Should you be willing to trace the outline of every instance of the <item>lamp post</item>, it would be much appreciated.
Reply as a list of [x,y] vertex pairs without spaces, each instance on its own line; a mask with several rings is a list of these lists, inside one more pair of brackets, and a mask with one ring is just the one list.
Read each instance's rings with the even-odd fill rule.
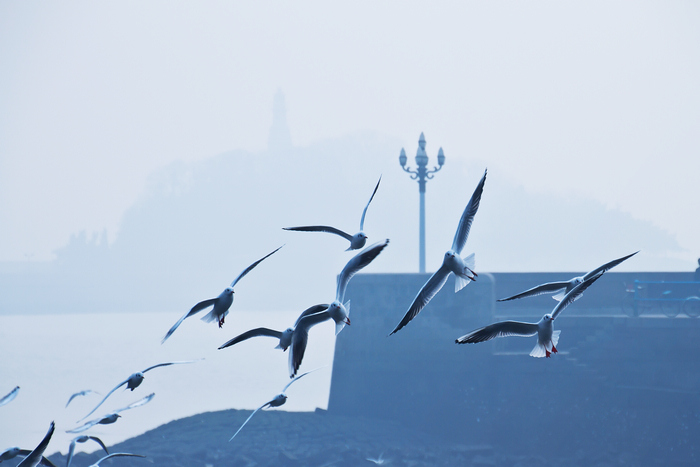
[[427,169],[429,159],[425,151],[426,141],[422,132],[419,139],[419,147],[415,159],[417,166],[416,170],[411,169],[406,167],[407,157],[404,149],[402,147],[399,159],[400,164],[404,171],[411,174],[411,179],[418,180],[420,197],[419,232],[419,273],[425,273],[425,193],[427,180],[432,179],[435,173],[441,169],[445,162],[445,158],[442,147],[439,149],[437,158],[438,160],[438,165],[432,169]]

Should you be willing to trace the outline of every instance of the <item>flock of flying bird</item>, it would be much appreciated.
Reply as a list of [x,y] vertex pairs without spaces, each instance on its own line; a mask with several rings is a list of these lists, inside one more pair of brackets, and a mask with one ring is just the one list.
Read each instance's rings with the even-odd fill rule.
[[[254,337],[271,337],[278,340],[277,348],[288,351],[288,367],[291,380],[277,396],[255,409],[229,441],[231,441],[260,409],[282,406],[287,401],[286,390],[296,381],[319,368],[297,375],[308,343],[309,331],[315,325],[330,320],[334,320],[336,336],[349,324],[350,301],[344,302],[348,283],[354,275],[373,261],[389,244],[388,238],[362,250],[350,259],[337,277],[336,295],[332,302],[315,305],[303,311],[293,326],[281,331],[260,327],[245,332],[220,345],[219,351]],[[602,276],[605,272],[636,254],[636,252],[607,263],[581,276],[565,281],[542,284],[520,293],[497,301],[507,301],[551,293],[558,302],[551,313],[547,313],[536,323],[509,321],[497,322],[473,331],[455,340],[459,344],[484,342],[498,337],[517,336],[537,336],[537,342],[530,355],[534,357],[550,357],[557,349],[560,331],[553,330],[553,322],[566,307],[582,296],[583,292]],[[397,333],[419,314],[446,283],[452,273],[455,277],[455,293],[479,277],[474,270],[474,254],[461,257],[475,216],[478,210],[486,178],[485,171],[463,212],[451,247],[444,255],[442,265],[421,288],[401,320],[388,336]],[[206,322],[215,321],[221,328],[233,302],[234,286],[263,261],[278,251],[279,247],[243,270],[219,296],[198,302],[168,330],[160,343],[165,343],[185,320],[206,309],[212,309],[201,319]],[[365,215],[381,183],[381,176],[362,214],[359,232],[352,235],[333,227],[324,225],[289,227],[284,230],[331,233],[345,238],[350,244],[347,251],[364,248],[368,237],[364,232]],[[0,454],[0,462],[19,456],[24,457],[19,467],[54,466],[43,455],[55,428],[53,421],[46,436],[34,450],[23,450],[13,446]],[[143,382],[145,373],[156,368],[178,364],[195,363],[190,361],[160,363],[133,374],[115,386],[80,422],[92,414],[119,388],[124,386],[132,391]],[[151,394],[142,399],[99,418],[92,420],[66,433],[80,433],[96,425],[114,423],[120,417],[119,413],[148,403],[156,394]],[[91,467],[108,458],[121,456],[144,457],[140,455],[127,453],[109,453],[104,443],[98,437],[81,435],[71,440],[66,467],[70,467],[76,444],[94,440],[108,454]],[[18,395],[19,386],[0,400],[0,406],[7,404]],[[66,406],[76,397],[88,395],[95,391],[86,390],[72,394]]]

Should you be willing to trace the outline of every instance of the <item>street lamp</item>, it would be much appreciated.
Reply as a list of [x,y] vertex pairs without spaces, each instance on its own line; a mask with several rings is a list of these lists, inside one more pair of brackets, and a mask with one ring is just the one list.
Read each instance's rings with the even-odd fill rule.
[[427,180],[432,179],[435,173],[441,169],[445,162],[445,158],[442,147],[439,149],[437,158],[438,160],[438,165],[432,169],[427,169],[429,159],[425,151],[426,141],[422,132],[419,139],[419,147],[415,159],[418,168],[414,170],[406,167],[407,157],[404,149],[402,147],[399,159],[400,164],[404,171],[411,174],[411,179],[418,180],[420,197],[419,232],[419,273],[425,273],[425,190]]

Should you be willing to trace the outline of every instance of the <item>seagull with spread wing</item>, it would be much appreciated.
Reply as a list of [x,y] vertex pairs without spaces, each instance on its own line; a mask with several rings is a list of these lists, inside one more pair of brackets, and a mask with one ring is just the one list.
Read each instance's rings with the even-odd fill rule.
[[319,304],[308,308],[299,316],[293,327],[288,328],[282,332],[266,328],[257,328],[243,333],[226,342],[218,348],[220,350],[254,337],[266,336],[278,339],[280,343],[275,347],[285,351],[291,346],[289,357],[289,363],[290,377],[294,376],[299,368],[304,355],[308,340],[308,333],[310,328],[320,323],[331,319],[330,313],[327,312],[329,304]]
[[171,327],[163,338],[161,343],[163,343],[170,337],[186,318],[190,317],[207,308],[213,306],[212,310],[201,319],[206,322],[217,321],[220,328],[223,326],[225,317],[229,313],[229,309],[233,302],[234,287],[237,283],[240,280],[261,262],[279,250],[282,246],[248,266],[218,297],[202,301],[196,304]]
[[0,399],[0,406],[6,405],[17,397],[20,387],[16,386],[12,391]]
[[74,398],[91,394],[100,394],[95,391],[91,390],[87,389],[89,390],[83,390],[75,393],[71,395],[65,407],[67,408],[68,406]]
[[368,237],[364,232],[364,223],[367,210],[379,186],[381,179],[381,175],[368,202],[363,211],[360,223],[360,231],[353,235],[351,235],[339,229],[329,226],[322,225],[291,227],[283,228],[284,230],[295,231],[318,232],[324,232],[338,235],[344,238],[350,242],[350,246],[346,251],[359,249],[365,246]]
[[287,399],[286,391],[292,384],[306,375],[313,372],[321,368],[316,368],[316,369],[309,371],[298,376],[292,379],[284,388],[282,392],[269,401],[254,410],[237,431],[229,440],[229,442],[235,438],[236,436],[243,428],[248,422],[259,410],[270,407],[278,407],[285,404]]
[[144,374],[153,369],[160,367],[178,364],[187,364],[196,362],[199,360],[193,360],[189,361],[184,361],[160,363],[149,367],[142,371],[134,373],[113,388],[88,414],[78,421],[79,422],[85,419],[97,410],[106,400],[112,393],[122,386],[126,384],[126,389],[130,389],[132,391],[140,385],[145,378]]
[[52,420],[48,432],[36,448],[29,453],[16,467],[35,467],[42,463],[43,455],[50,441],[55,429],[55,424]]
[[529,355],[535,357],[550,357],[552,353],[556,353],[560,330],[553,331],[553,322],[562,311],[568,306],[582,296],[583,292],[598,279],[602,276],[604,270],[578,284],[556,305],[552,312],[543,316],[538,323],[530,323],[514,321],[508,321],[498,322],[476,330],[455,340],[459,344],[484,342],[499,337],[518,336],[523,337],[538,336],[537,343]]
[[[11,447],[0,453],[0,464],[4,461],[10,460],[16,457],[26,458],[32,452],[31,450],[21,449],[18,447]],[[57,467],[45,457],[42,456],[40,461],[38,465],[42,465],[46,467]]]
[[100,438],[94,436],[82,435],[77,437],[72,440],[69,447],[69,451],[67,457],[66,467],[70,467],[72,459],[73,458],[76,445],[76,443],[84,443],[90,440],[97,442],[105,452],[106,454],[110,454],[106,446]]
[[487,172],[485,171],[462,215],[455,235],[451,249],[446,252],[443,258],[443,262],[439,269],[435,272],[423,286],[415,298],[401,321],[389,335],[394,334],[408,324],[430,301],[440,290],[448,280],[450,273],[455,274],[455,292],[459,291],[470,282],[476,279],[477,274],[473,270],[475,262],[473,253],[463,259],[460,255],[466,243],[474,217],[479,207]]
[[98,419],[95,419],[87,422],[83,425],[72,430],[67,430],[66,433],[79,433],[85,431],[95,425],[100,424],[111,424],[117,422],[115,421],[122,416],[118,413],[131,409],[142,406],[151,401],[156,394],[152,393],[151,394],[123,408],[114,411]]
[[551,297],[558,301],[562,300],[575,286],[600,273],[604,273],[610,269],[616,266],[639,252],[639,251],[633,253],[609,262],[589,272],[582,276],[578,276],[566,281],[559,281],[542,284],[507,298],[498,299],[499,302],[512,300],[540,295],[550,293],[555,294]]

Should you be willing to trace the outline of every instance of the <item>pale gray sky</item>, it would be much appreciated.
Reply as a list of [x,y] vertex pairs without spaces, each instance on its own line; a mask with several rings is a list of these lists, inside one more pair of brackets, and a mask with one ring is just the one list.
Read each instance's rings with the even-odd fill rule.
[[[111,241],[117,240],[123,215],[145,191],[148,175],[176,161],[195,163],[233,149],[264,151],[272,119],[272,97],[278,88],[284,91],[292,141],[298,148],[367,130],[397,141],[397,146],[380,165],[399,172],[397,157],[403,144],[412,162],[419,133],[424,130],[432,159],[440,145],[446,150],[448,168],[479,167],[464,180],[470,194],[484,165],[491,174],[484,196],[499,199],[494,187],[506,182],[533,199],[560,199],[561,211],[544,214],[567,219],[566,199],[591,200],[664,230],[681,246],[667,253],[665,268],[693,268],[700,253],[700,156],[700,5],[694,2],[354,2],[343,4],[332,2],[73,2],[67,3],[4,1],[0,9],[0,260],[46,260],[76,232],[107,230]],[[544,257],[537,255],[512,267],[518,270],[548,270]],[[379,171],[374,166],[356,186],[370,190]],[[609,259],[607,253],[585,264],[574,263],[570,269],[588,270]],[[407,193],[417,191],[401,172],[393,176]],[[429,188],[434,200],[450,187],[440,187],[439,175]],[[299,222],[323,221],[311,213]],[[500,261],[497,269],[508,270],[508,263]],[[444,175],[443,185],[455,179]]]

